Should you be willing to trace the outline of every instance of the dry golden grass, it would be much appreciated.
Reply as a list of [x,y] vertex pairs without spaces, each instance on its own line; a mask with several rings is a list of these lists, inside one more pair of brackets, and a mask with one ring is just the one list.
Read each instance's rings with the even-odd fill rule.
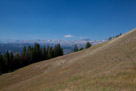
[[0,76],[0,91],[57,91],[55,90],[62,91],[136,91],[136,29],[133,30],[117,38],[104,43],[98,44],[86,50],[81,51],[76,53],[73,53],[59,57],[46,61],[39,62],[20,69],[14,72],[6,74]]

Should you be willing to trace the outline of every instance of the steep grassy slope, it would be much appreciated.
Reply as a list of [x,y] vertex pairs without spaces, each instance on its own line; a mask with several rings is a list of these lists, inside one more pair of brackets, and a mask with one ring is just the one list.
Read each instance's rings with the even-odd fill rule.
[[117,38],[107,42],[99,44],[94,46],[89,49],[85,50],[75,53],[70,54],[60,57],[52,59],[47,61],[43,61],[38,63],[33,64],[18,70],[17,71],[0,76],[0,91],[53,91],[57,90],[62,91],[91,91],[89,90],[96,91],[136,91],[136,29],[133,30]]

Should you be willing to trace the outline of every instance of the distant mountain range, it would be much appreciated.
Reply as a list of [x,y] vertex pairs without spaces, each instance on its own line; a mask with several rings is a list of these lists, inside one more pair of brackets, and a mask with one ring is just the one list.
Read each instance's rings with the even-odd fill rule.
[[93,45],[96,44],[106,41],[107,40],[92,40],[88,39],[74,40],[73,41],[67,40],[42,40],[38,39],[36,40],[0,40],[0,43],[11,43],[9,44],[13,43],[17,43],[21,44],[24,43],[22,44],[26,43],[33,44],[33,43],[46,44],[56,44],[60,43],[62,45],[66,45],[69,44],[67,45],[81,44],[86,44],[86,42],[89,42],[93,44]]
[[78,47],[81,48],[79,47],[84,47],[87,41],[88,42],[89,42],[93,45],[107,41],[105,40],[92,40],[88,39],[74,40],[73,41],[67,40],[42,40],[38,39],[36,40],[1,40],[0,43],[0,51],[1,53],[5,53],[7,50],[10,51],[15,52],[13,53],[18,52],[20,52],[23,48],[24,46],[28,47],[29,46],[33,46],[34,43],[39,43],[42,47],[43,45],[48,46],[46,45],[54,46],[56,44],[60,43],[60,44],[62,47],[64,51],[64,54],[71,53],[73,50],[75,44],[77,44]]

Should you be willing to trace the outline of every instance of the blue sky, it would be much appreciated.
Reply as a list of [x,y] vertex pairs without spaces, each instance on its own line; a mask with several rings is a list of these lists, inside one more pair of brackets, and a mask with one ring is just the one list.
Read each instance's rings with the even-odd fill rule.
[[136,0],[0,0],[0,40],[13,39],[21,39],[25,40],[40,39],[61,39],[76,40],[82,38],[89,38],[93,40],[101,40],[120,33],[124,33],[134,28],[136,28]]

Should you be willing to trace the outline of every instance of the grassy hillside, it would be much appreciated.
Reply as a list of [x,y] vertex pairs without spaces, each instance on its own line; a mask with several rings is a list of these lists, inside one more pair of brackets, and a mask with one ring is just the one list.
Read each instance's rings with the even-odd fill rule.
[[62,91],[114,91],[136,91],[136,29],[134,29],[127,33],[117,38],[116,38],[104,43],[98,44],[86,50],[81,51],[76,53],[72,53],[64,56],[59,57],[46,61],[39,62],[20,69],[14,72],[6,74],[0,76],[0,91],[57,91],[55,90]]

